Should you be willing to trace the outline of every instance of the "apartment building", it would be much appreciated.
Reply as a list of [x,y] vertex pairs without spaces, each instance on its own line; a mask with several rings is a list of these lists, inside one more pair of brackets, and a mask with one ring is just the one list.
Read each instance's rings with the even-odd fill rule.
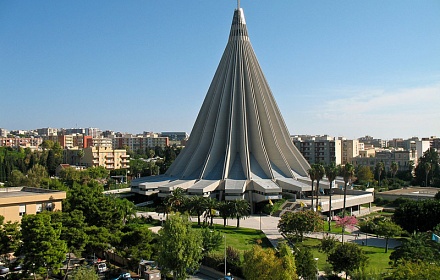
[[396,162],[398,166],[398,170],[403,171],[409,170],[411,165],[410,166],[410,161],[417,163],[417,159],[414,155],[416,154],[411,151],[400,149],[395,149],[391,150],[387,149],[377,149],[374,156],[362,157],[364,156],[358,156],[351,159],[351,163],[356,166],[360,165],[364,166],[368,166],[374,168],[378,162],[383,162],[385,167],[385,171],[389,172],[392,162]]
[[[130,157],[125,149],[114,149],[106,147],[88,147],[84,149],[80,149],[77,147],[65,150],[65,163],[72,165],[89,167],[98,166],[104,166],[107,170],[124,169],[129,168]],[[83,151],[83,155],[81,158],[81,152],[79,151]]]
[[342,147],[342,151],[341,164],[351,163],[352,159],[359,156],[359,140],[355,139],[356,140],[351,140],[340,137],[339,140],[341,140]]
[[66,192],[46,189],[25,187],[11,187],[9,188],[0,188],[0,214],[5,218],[5,222],[9,221],[14,222],[21,222],[22,215],[29,214],[36,214],[45,210],[49,211],[62,210],[62,202],[66,197]]
[[123,147],[128,147],[130,150],[135,151],[141,150],[143,151],[147,148],[153,148],[157,146],[164,148],[169,146],[169,141],[168,137],[162,137],[157,134],[153,133],[149,133],[145,135],[138,135],[126,134],[119,136],[114,137],[112,140],[112,147],[115,149],[119,149]]
[[385,148],[389,146],[389,144],[388,140],[378,139],[376,139],[368,135],[363,137],[358,138],[359,142],[369,146],[372,146],[376,148]]
[[40,128],[35,130],[39,136],[57,136],[58,134],[58,129],[54,128]]
[[42,142],[44,140],[41,138],[28,137],[24,138],[18,137],[0,137],[0,146],[8,147],[12,147],[33,148],[37,149]]
[[6,138],[8,136],[9,132],[9,130],[2,128],[0,128],[0,137],[4,137]]
[[328,164],[334,162],[337,164],[341,164],[341,140],[331,137],[327,135],[321,136],[299,135],[294,135],[296,136],[291,136],[291,140],[301,153],[307,161],[311,164],[317,163]]

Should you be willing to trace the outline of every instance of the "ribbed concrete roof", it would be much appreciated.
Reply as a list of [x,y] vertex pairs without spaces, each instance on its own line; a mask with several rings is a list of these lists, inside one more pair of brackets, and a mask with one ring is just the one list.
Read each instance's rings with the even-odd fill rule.
[[[300,177],[303,181],[307,176],[307,170],[311,167],[293,144],[284,121],[251,45],[248,34],[243,9],[237,7],[234,14],[228,42],[196,120],[186,147],[182,151],[166,173],[167,179],[174,180],[184,180],[197,182],[201,180],[218,181],[221,188],[232,193],[243,192],[249,187],[274,192],[277,187],[280,192],[282,187],[276,182],[283,181],[283,185],[290,185],[297,190],[304,184],[297,181]],[[167,181],[163,184],[172,185]]]

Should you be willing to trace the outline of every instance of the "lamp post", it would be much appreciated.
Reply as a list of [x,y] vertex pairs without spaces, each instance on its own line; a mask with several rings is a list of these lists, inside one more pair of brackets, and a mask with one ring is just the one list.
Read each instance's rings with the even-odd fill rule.
[[316,263],[316,279],[318,280],[319,278],[319,277],[318,262],[319,258],[314,258],[314,259]]
[[226,235],[224,235],[225,242],[224,257],[224,274],[226,277],[227,271],[227,261],[226,246]]

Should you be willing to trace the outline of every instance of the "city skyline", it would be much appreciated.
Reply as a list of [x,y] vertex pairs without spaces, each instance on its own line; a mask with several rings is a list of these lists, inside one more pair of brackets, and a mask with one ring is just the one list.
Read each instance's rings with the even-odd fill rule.
[[[236,7],[236,1],[202,2],[138,2],[126,3],[111,1],[61,3],[54,1],[35,3],[31,1],[3,1],[0,5],[0,37],[9,39],[0,42],[0,92],[2,99],[0,114],[0,127],[11,130],[18,129],[88,127],[135,133],[146,131],[190,131],[226,44],[233,11]],[[438,103],[440,105],[440,35],[439,3],[435,1],[398,1],[355,3],[348,1],[333,3],[323,1],[307,2],[278,1],[276,6],[270,1],[240,1],[245,14],[252,44],[291,135],[303,134],[340,136],[358,138],[367,135],[382,139],[438,136],[440,131]]]

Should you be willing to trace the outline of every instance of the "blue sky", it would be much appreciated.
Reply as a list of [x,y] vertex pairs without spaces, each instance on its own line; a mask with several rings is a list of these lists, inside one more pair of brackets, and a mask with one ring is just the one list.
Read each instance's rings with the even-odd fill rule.
[[[2,0],[0,4],[0,116],[0,127],[11,130],[50,127],[95,127],[139,134],[144,131],[183,131],[190,132],[227,42],[236,1],[152,1],[22,1]],[[403,137],[440,135],[440,1],[378,1],[343,1],[241,0],[241,6],[244,10],[251,42],[291,134],[324,134],[354,138],[369,135],[379,138]]]

